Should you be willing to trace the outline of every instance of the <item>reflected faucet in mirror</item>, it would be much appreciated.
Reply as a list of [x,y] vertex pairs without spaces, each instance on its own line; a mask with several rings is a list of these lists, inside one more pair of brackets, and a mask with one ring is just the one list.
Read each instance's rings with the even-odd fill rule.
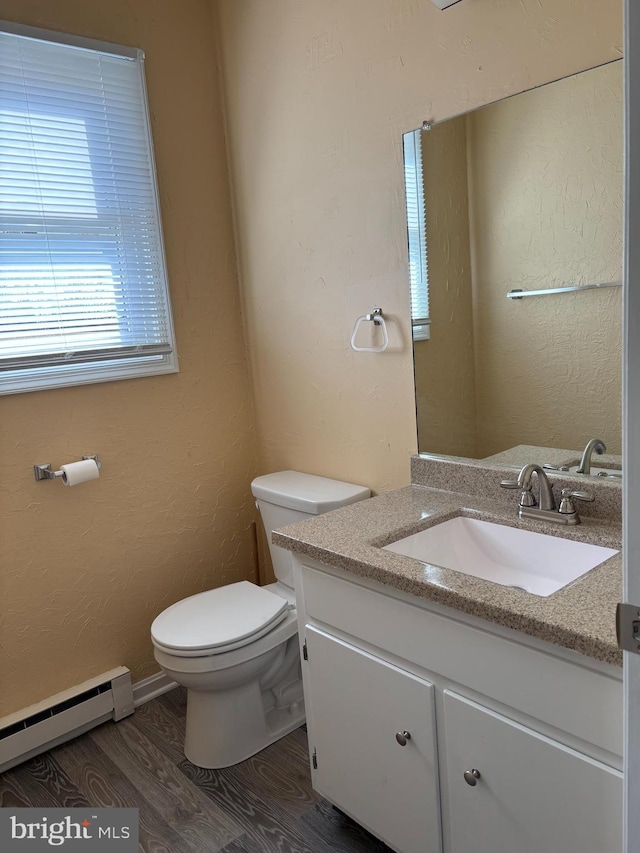
[[[620,455],[609,454],[597,463],[597,468],[592,466],[592,456],[594,452],[602,456],[606,453],[607,447],[601,439],[595,438],[588,441],[580,459],[574,458],[566,458],[562,464],[553,464],[547,461],[542,467],[547,471],[554,472],[562,472],[587,476],[595,476],[599,478],[607,478],[619,481],[622,479],[622,459]],[[556,450],[552,452],[557,455],[574,456],[577,452]]]
[[591,457],[594,452],[600,455],[604,454],[607,450],[606,446],[602,440],[597,438],[589,440],[583,452],[579,466],[576,473],[581,474],[590,475],[591,471]]
[[[414,328],[415,386],[419,452],[485,460],[490,463],[520,467],[534,457],[546,461],[548,470],[583,468],[581,453],[593,436],[603,436],[610,452],[591,474],[620,478],[621,463],[621,287],[566,292],[566,286],[620,281],[622,261],[623,143],[622,61],[616,61],[405,134],[404,143],[411,284]],[[504,294],[517,288],[528,290],[553,289],[559,293],[528,299],[507,299]],[[420,288],[429,301],[418,302]]]

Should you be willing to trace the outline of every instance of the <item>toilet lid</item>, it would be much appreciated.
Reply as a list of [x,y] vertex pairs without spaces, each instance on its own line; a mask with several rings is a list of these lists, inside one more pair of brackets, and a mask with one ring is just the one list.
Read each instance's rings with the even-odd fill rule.
[[164,647],[181,651],[212,650],[249,639],[258,633],[263,634],[283,619],[289,609],[288,601],[247,581],[243,581],[197,594],[179,601],[162,612],[152,623],[151,632],[153,640]]

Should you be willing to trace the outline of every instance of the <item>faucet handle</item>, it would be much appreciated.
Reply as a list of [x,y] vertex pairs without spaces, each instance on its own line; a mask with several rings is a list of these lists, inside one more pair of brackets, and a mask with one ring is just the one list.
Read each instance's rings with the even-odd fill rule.
[[519,503],[519,506],[524,507],[534,507],[538,505],[532,493],[532,485],[530,482],[527,486],[523,486],[516,480],[501,480],[500,487],[508,489],[517,489],[521,491]]
[[517,480],[502,480],[500,484],[501,488],[512,489],[516,489],[521,488]]
[[581,491],[575,491],[569,488],[561,489],[561,500],[558,512],[564,514],[571,514],[576,512],[573,500],[587,501],[590,502],[594,501],[594,495]]
[[561,499],[569,498],[573,498],[578,500],[591,502],[595,500],[594,495],[583,491],[575,491],[569,488],[561,489]]

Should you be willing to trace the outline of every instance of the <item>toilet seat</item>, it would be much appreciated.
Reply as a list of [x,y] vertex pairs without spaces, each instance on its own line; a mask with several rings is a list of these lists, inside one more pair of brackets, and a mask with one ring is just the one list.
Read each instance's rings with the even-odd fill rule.
[[283,620],[263,636],[225,653],[204,653],[197,655],[184,655],[177,651],[169,649],[165,649],[154,642],[154,656],[160,666],[175,673],[184,673],[190,675],[223,671],[228,668],[242,665],[267,653],[296,636],[298,632],[297,617],[295,610],[289,610]]
[[171,655],[181,657],[200,657],[222,654],[247,645],[262,637],[284,620],[291,609],[290,603],[282,597],[247,581],[243,581],[194,595],[176,603],[165,610],[154,620],[151,629],[153,644],[159,650]]

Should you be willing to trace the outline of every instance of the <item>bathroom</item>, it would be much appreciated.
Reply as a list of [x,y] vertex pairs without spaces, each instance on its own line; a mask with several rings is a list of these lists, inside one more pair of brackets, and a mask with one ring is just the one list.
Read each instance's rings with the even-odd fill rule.
[[[258,474],[291,468],[364,485],[381,494],[410,483],[409,458],[417,449],[408,294],[401,136],[406,131],[622,56],[622,3],[617,0],[523,0],[465,0],[442,12],[427,0],[352,0],[348,2],[157,0],[56,0],[0,0],[0,19],[143,48],[180,371],[171,375],[5,396],[2,406],[2,602],[1,715],[8,715],[117,666],[127,665],[136,684],[158,673],[148,635],[151,622],[167,605],[201,590],[246,579],[256,581],[267,573],[250,484]],[[68,461],[97,452],[103,463],[100,480],[75,489],[34,481],[31,472],[35,463]],[[387,316],[390,344],[383,355],[356,354],[347,346],[355,318],[379,305]]]

